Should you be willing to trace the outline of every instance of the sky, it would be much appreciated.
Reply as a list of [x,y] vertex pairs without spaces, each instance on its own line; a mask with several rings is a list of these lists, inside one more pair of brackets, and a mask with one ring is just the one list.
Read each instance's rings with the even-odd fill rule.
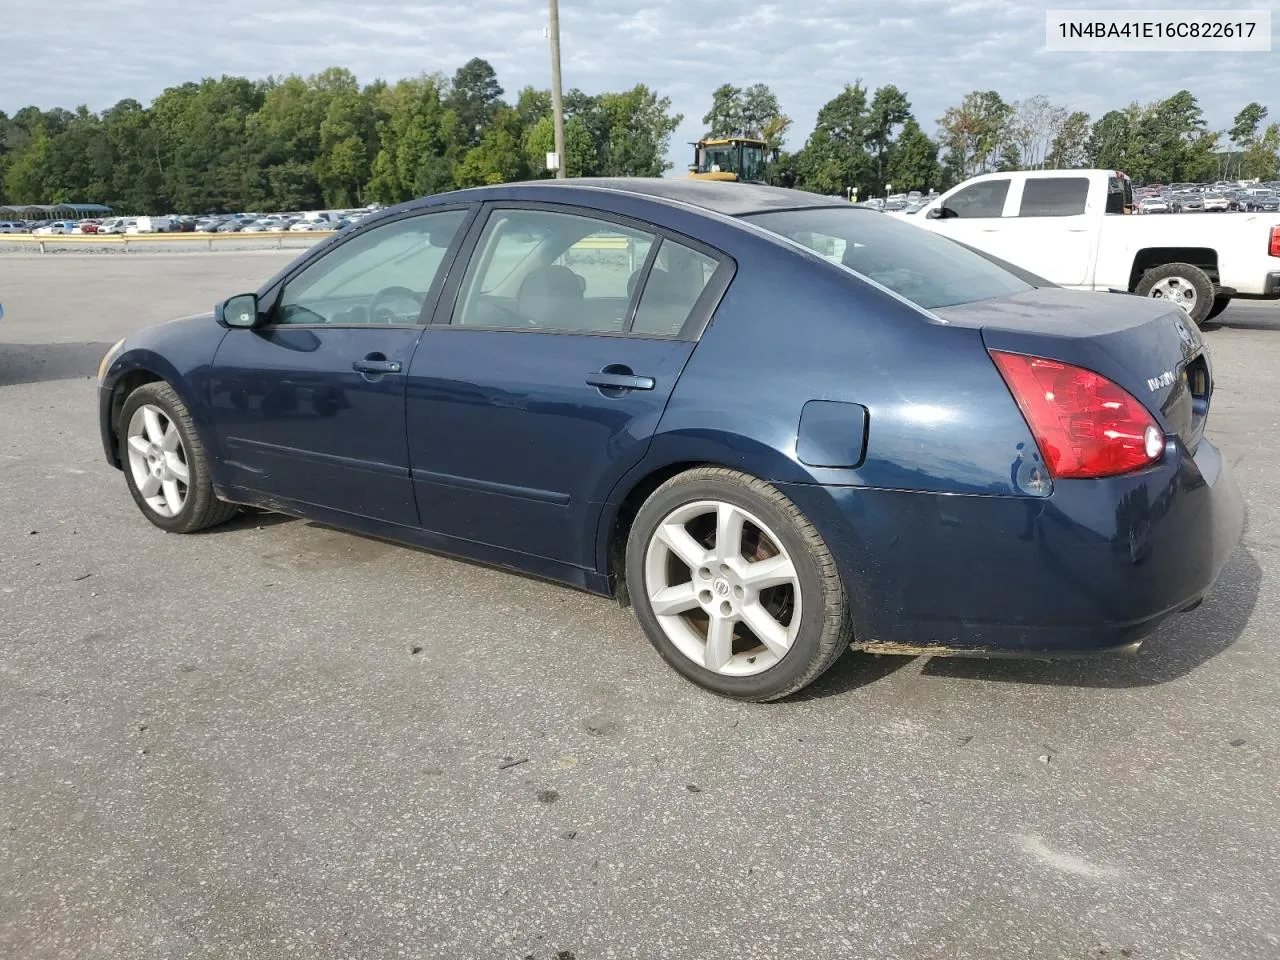
[[[1096,119],[1106,110],[1188,89],[1196,95],[1212,128],[1226,128],[1237,110],[1252,99],[1262,101],[1280,120],[1280,40],[1269,53],[1051,53],[1044,50],[1046,8],[1270,9],[1280,25],[1280,3],[1261,0],[1153,0],[1056,0],[1050,4],[1010,0],[793,0],[783,3],[698,3],[691,0],[560,0],[563,85],[592,93],[646,83],[670,100],[684,120],[671,140],[676,174],[686,167],[713,89],[721,83],[770,85],[795,123],[788,146],[801,147],[822,104],[858,78],[869,88],[892,82],[906,93],[923,128],[932,135],[938,118],[970,89],[995,89],[1009,102],[1041,93],[1067,108],[1084,110]],[[126,97],[148,103],[166,87],[205,76],[311,74],[331,65],[349,67],[362,82],[440,71],[448,75],[474,55],[490,60],[511,100],[525,84],[550,87],[547,0],[479,0],[451,3],[399,0],[0,0],[0,109],[11,114],[24,105],[101,110]]]

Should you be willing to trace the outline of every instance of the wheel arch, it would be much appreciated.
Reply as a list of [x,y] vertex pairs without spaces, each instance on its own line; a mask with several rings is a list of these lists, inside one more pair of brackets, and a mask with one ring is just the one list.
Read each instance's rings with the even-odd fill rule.
[[1135,253],[1127,288],[1131,292],[1135,291],[1143,276],[1147,271],[1159,266],[1174,263],[1186,263],[1198,267],[1206,273],[1216,285],[1220,277],[1218,255],[1216,249],[1205,247],[1145,247]]
[[812,475],[793,459],[776,449],[759,442],[738,436],[708,436],[668,435],[655,439],[647,457],[618,481],[599,512],[597,520],[595,552],[597,573],[602,574],[609,591],[623,607],[630,605],[625,582],[625,559],[627,539],[633,522],[642,505],[655,490],[674,476],[699,467],[721,467],[736,470],[769,482],[814,482]]
[[122,463],[118,446],[119,418],[128,397],[133,391],[149,383],[165,382],[176,392],[200,431],[202,442],[208,451],[213,449],[202,406],[194,401],[190,385],[172,365],[159,354],[144,350],[127,354],[121,358],[123,365],[103,386],[110,393],[103,405],[103,429],[114,467],[120,468]]
[[105,434],[110,452],[112,464],[121,469],[123,465],[119,443],[120,416],[127,398],[137,389],[149,383],[158,382],[166,382],[164,377],[147,368],[138,367],[129,370],[120,375],[111,386],[107,410],[107,427]]
[[598,539],[604,542],[597,544],[598,560],[611,593],[624,608],[631,604],[625,578],[626,560],[626,547],[632,524],[642,505],[663,483],[680,474],[699,467],[724,465],[708,461],[691,460],[666,464],[655,468],[637,478],[620,498],[605,504],[598,526]]

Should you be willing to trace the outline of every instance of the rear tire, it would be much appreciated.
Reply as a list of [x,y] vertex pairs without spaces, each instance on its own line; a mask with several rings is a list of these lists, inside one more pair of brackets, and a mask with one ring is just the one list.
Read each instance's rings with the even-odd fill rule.
[[638,512],[629,534],[626,562],[626,585],[640,625],[659,654],[683,677],[721,696],[750,701],[770,701],[790,695],[816,680],[844,653],[853,639],[848,598],[832,555],[815,527],[777,487],[735,470],[706,467],[683,472],[658,488]]
[[1168,300],[1181,308],[1198,324],[1207,318],[1215,299],[1215,288],[1212,280],[1205,271],[1195,265],[1184,263],[1169,263],[1154,267],[1145,272],[1134,291],[1142,296]]
[[168,382],[152,382],[137,388],[125,400],[118,425],[118,443],[126,484],[141,512],[156,526],[168,532],[191,533],[223,523],[238,513],[238,506],[218,500],[214,493],[206,454],[188,410]]

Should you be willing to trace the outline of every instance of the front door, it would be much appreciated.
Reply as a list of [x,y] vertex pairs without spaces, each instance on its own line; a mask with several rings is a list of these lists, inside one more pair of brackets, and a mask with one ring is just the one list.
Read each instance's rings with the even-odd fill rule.
[[443,535],[516,551],[583,568],[593,568],[594,519],[617,480],[644,456],[674,385],[694,347],[696,319],[706,306],[720,260],[709,252],[583,212],[497,208],[486,221],[450,314],[426,331],[409,371],[408,428],[415,489],[423,527]]
[[287,279],[265,326],[232,330],[224,337],[213,361],[210,402],[228,479],[234,486],[271,498],[290,500],[402,525],[417,526],[418,518],[411,484],[405,430],[405,375],[423,329],[422,321],[455,250],[468,211],[455,209],[408,216],[355,233]]
[[[1010,178],[978,180],[938,200],[930,209],[946,210],[949,214],[944,218],[932,219],[927,216],[922,225],[944,236],[1005,259],[996,249],[1002,247],[1000,236],[1005,223],[1003,219],[1010,186]],[[1017,265],[1018,260],[1009,260]]]

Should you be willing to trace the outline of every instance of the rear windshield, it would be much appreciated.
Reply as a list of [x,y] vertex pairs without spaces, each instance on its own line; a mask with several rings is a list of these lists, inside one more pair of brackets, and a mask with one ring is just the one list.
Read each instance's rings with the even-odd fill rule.
[[974,251],[940,235],[880,213],[850,206],[806,209],[749,215],[745,219],[805,246],[834,263],[841,264],[881,284],[924,309],[941,308],[1024,292],[1035,288],[1018,275]]

